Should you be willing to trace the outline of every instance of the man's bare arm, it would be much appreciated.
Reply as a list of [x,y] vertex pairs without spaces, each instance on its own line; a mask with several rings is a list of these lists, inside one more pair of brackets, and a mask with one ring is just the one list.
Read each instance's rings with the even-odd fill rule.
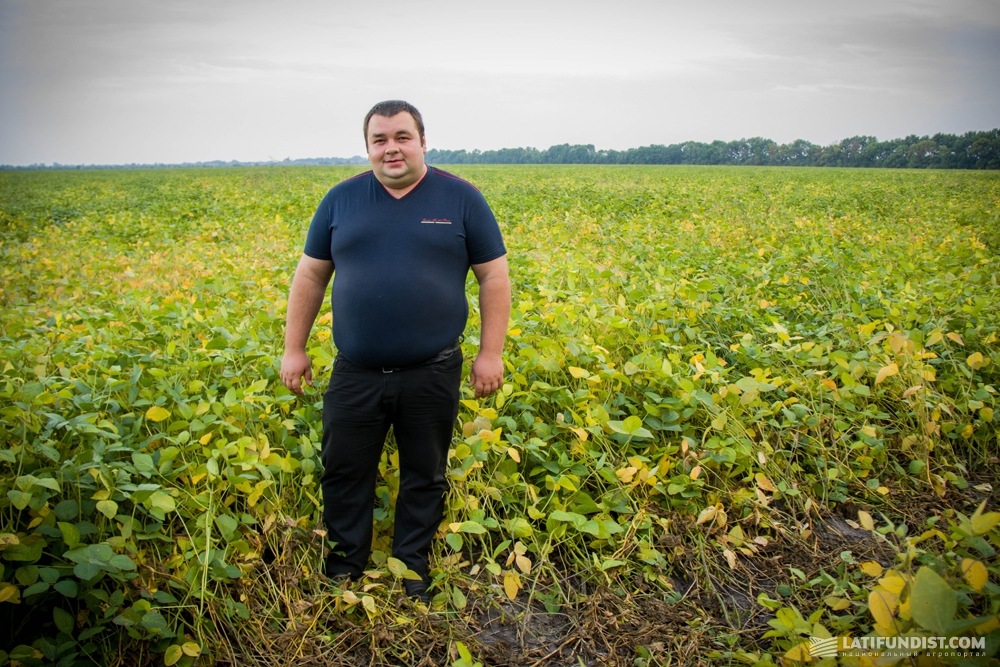
[[284,354],[281,365],[280,376],[284,385],[299,396],[304,394],[301,382],[303,377],[308,385],[312,386],[311,361],[306,352],[306,346],[313,324],[322,305],[327,286],[334,271],[333,261],[316,259],[303,254],[296,269],[290,290],[287,310]]
[[481,320],[480,349],[473,363],[470,375],[470,386],[474,387],[476,398],[488,396],[502,387],[504,376],[504,369],[502,357],[511,307],[511,292],[506,255],[481,264],[472,265],[472,269],[479,284],[479,297]]

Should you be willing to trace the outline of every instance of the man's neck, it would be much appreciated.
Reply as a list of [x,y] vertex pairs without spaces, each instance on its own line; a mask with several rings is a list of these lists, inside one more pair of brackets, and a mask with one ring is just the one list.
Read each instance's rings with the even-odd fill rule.
[[388,186],[383,183],[382,185],[390,195],[396,199],[399,199],[403,197],[411,191],[425,178],[429,168],[424,164],[422,173],[418,179],[412,183],[402,188],[393,188]]

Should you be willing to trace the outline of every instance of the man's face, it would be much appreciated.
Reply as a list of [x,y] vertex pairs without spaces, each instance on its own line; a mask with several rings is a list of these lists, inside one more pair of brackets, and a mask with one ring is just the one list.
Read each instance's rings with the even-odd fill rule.
[[367,139],[368,157],[376,177],[385,187],[396,190],[404,189],[419,181],[425,172],[424,159],[426,148],[424,140],[420,136],[414,119],[408,112],[401,112],[391,117],[374,115],[369,119]]

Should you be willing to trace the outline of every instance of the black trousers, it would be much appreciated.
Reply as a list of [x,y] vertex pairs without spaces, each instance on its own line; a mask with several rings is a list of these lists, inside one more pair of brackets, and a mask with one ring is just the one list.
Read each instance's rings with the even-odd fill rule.
[[337,543],[326,562],[327,575],[349,574],[357,577],[366,567],[372,545],[374,501],[378,463],[389,427],[393,427],[399,455],[400,483],[395,515],[392,554],[427,581],[430,544],[443,516],[448,451],[457,419],[463,355],[457,345],[448,357],[446,352],[424,365],[390,372],[363,368],[338,355],[324,400],[322,460],[325,468],[321,480],[328,539]]

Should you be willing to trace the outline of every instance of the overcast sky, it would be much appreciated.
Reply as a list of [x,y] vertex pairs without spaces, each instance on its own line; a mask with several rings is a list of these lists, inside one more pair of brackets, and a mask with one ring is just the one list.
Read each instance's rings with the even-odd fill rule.
[[0,164],[104,164],[351,156],[365,153],[360,121],[369,108],[381,99],[406,98],[424,113],[429,148],[464,149],[591,143],[600,149],[762,136],[784,143],[800,138],[824,145],[859,133],[886,139],[912,135],[1000,128],[1000,3],[995,0],[880,0],[675,2],[666,0],[457,2],[344,2],[337,0],[0,0]]

